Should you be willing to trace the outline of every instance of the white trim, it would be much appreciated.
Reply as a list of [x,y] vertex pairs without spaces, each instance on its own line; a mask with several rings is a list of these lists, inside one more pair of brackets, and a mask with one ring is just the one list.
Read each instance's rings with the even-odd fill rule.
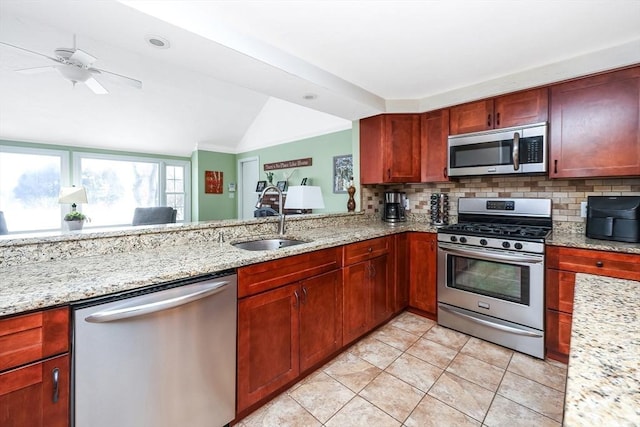
[[242,212],[242,205],[244,197],[243,190],[243,182],[242,163],[244,163],[256,161],[257,176],[259,176],[259,171],[260,163],[258,155],[252,157],[248,157],[237,160],[237,183],[236,188],[237,208],[237,212],[236,217],[239,218]]

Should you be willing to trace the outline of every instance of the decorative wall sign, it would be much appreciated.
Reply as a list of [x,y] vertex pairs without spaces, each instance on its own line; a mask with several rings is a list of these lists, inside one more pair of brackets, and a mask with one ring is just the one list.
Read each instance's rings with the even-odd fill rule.
[[223,171],[205,171],[205,194],[223,194]]
[[269,163],[265,163],[263,167],[265,171],[280,169],[295,168],[295,167],[312,166],[312,158],[302,158],[304,159],[299,159],[280,162]]
[[345,155],[343,156],[337,156],[333,157],[333,193],[346,193],[348,188],[350,185],[353,175],[353,155]]

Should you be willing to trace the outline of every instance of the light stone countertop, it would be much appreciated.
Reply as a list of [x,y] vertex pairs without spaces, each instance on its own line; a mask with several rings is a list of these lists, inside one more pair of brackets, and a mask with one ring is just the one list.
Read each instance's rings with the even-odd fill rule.
[[597,250],[619,252],[640,254],[640,243],[631,243],[587,238],[584,234],[560,232],[554,231],[550,237],[544,242],[549,245],[577,248]]
[[287,233],[286,238],[297,238],[311,242],[271,251],[247,251],[233,247],[230,240],[224,243],[199,241],[189,244],[75,258],[31,263],[0,268],[0,317],[69,303],[170,281],[187,278],[312,251],[351,243],[406,231],[435,231],[434,227],[412,223],[392,226],[381,222],[368,222],[342,226],[315,228],[295,233]]
[[564,425],[569,427],[578,426],[640,426],[640,420],[640,282],[578,273],[576,279],[570,353],[565,402]]

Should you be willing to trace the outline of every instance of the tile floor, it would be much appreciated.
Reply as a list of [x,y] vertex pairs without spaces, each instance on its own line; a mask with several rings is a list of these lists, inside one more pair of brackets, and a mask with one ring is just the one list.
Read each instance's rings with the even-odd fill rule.
[[368,427],[463,426],[561,426],[567,365],[551,361],[542,361],[440,326],[428,319],[405,312],[380,329],[348,348],[340,355],[240,422],[239,427],[270,426],[326,426],[331,427],[364,426]]

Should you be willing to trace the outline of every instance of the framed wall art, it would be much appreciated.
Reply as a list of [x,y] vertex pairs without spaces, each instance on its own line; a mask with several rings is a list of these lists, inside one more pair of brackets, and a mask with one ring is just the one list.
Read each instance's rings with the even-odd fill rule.
[[347,190],[351,182],[353,175],[353,155],[346,155],[342,156],[333,156],[333,193],[347,193]]

